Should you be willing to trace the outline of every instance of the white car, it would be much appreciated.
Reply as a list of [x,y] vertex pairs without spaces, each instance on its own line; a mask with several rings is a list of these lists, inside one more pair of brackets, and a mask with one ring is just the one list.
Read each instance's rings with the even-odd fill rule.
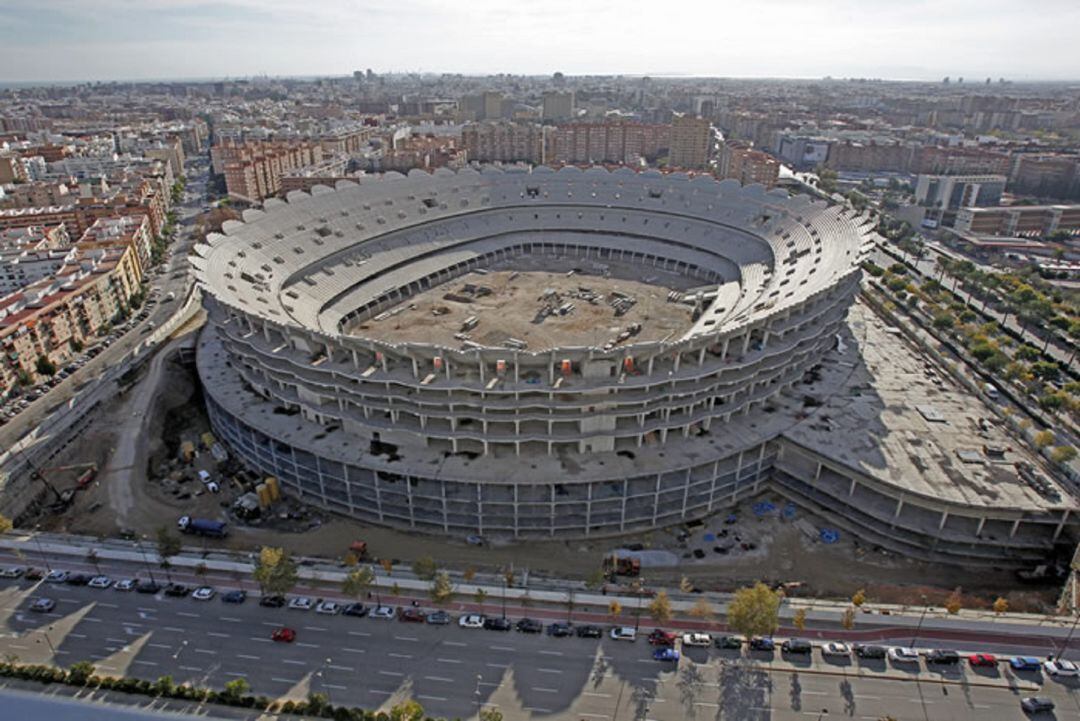
[[45,576],[44,581],[50,583],[63,583],[68,579],[69,575],[68,571],[56,570],[51,571]]
[[889,647],[887,654],[889,659],[896,663],[919,663],[919,658],[918,653],[912,648],[908,647]]
[[0,569],[0,577],[5,578],[19,578],[25,573],[26,569],[20,566],[13,566]]
[[126,578],[116,581],[113,585],[113,590],[124,592],[133,591],[137,584],[136,579]]
[[824,644],[821,648],[823,656],[831,656],[850,657],[851,649],[848,644],[840,642],[831,642]]
[[335,615],[339,613],[341,609],[340,605],[334,602],[323,600],[315,607],[316,613],[328,615]]
[[371,610],[369,617],[384,620],[391,620],[397,617],[393,607],[380,605]]
[[1051,676],[1070,677],[1075,677],[1080,675],[1080,668],[1074,663],[1070,661],[1058,659],[1045,661],[1043,664],[1044,671]]
[[480,614],[468,614],[460,617],[459,622],[459,627],[469,629],[482,629],[486,620],[484,616]]
[[293,597],[288,603],[288,608],[296,610],[309,610],[313,607],[314,603],[310,597]]
[[190,596],[195,600],[206,601],[210,600],[215,596],[216,592],[214,588],[207,586],[202,586],[194,590]]
[[[708,647],[712,645],[712,636],[706,633],[685,633],[682,637],[682,642],[684,646],[697,647]],[[615,638],[614,634],[612,637]]]
[[106,589],[112,585],[112,581],[108,576],[98,575],[91,579],[87,584],[89,588]]
[[610,635],[611,639],[632,642],[636,641],[637,630],[632,627],[615,627],[610,630]]

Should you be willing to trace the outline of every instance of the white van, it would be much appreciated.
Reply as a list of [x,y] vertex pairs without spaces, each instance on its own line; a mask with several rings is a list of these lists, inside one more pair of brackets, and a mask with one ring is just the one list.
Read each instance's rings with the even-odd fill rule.
[[610,632],[610,636],[613,640],[634,642],[636,639],[636,630],[632,627],[613,627]]
[[983,391],[987,397],[988,397],[992,400],[997,400],[1000,398],[1000,394],[997,388],[993,384],[987,383],[983,385]]

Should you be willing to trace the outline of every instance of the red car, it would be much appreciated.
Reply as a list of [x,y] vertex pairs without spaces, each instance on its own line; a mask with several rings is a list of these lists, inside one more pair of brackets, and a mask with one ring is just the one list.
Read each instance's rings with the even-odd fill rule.
[[294,641],[296,637],[296,631],[287,627],[282,627],[273,631],[271,637],[273,641],[286,643],[290,643]]
[[971,655],[968,657],[969,663],[972,667],[996,667],[998,662],[994,655],[988,654],[977,653]]
[[670,647],[675,645],[677,638],[676,634],[659,629],[655,629],[648,637],[648,642],[653,645],[660,646],[666,646]]
[[425,617],[423,613],[417,608],[404,608],[399,613],[399,621],[404,622],[424,623]]

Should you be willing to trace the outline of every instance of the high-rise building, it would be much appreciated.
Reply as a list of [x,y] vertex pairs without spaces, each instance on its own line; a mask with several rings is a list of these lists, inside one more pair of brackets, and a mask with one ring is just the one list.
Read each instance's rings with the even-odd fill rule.
[[1050,155],[1025,153],[1016,155],[1010,178],[1009,189],[1015,193],[1051,198],[1080,198],[1080,157],[1073,155]]
[[540,164],[545,162],[545,129],[539,125],[504,122],[497,123],[475,123],[467,125],[462,131],[462,143],[469,159],[484,162],[524,162]]
[[690,169],[704,168],[708,162],[711,139],[711,124],[708,119],[695,117],[688,115],[676,115],[672,121],[668,161],[670,167]]
[[614,163],[637,166],[643,160],[654,160],[662,150],[669,147],[671,127],[667,125],[624,122],[603,122],[599,123],[573,123],[556,127],[548,137],[547,162],[556,163]]
[[915,189],[915,202],[924,207],[951,210],[969,207],[986,207],[999,205],[1006,183],[1006,177],[1002,175],[931,175],[923,174],[918,177]]
[[560,121],[569,120],[574,116],[575,98],[573,91],[567,92],[545,92],[543,96],[542,113],[542,119],[547,120]]

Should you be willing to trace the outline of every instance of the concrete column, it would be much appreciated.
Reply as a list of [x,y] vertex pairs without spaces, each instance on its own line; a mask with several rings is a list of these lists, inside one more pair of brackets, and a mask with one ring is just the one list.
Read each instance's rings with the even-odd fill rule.
[[647,374],[651,375],[653,373],[654,361],[654,356],[650,356],[648,360],[647,367]]
[[939,530],[942,530],[948,519],[949,515],[947,511],[942,511],[941,518],[939,524]]
[[673,371],[678,372],[680,366],[681,356],[681,352],[676,352],[674,359]]
[[821,462],[817,462],[814,476],[811,485],[815,487],[818,480],[819,480],[823,469],[823,465]]
[[658,513],[659,496],[661,484],[661,475],[657,473],[654,494],[654,501],[653,524],[655,525],[657,519]]
[[703,366],[704,361],[705,357],[706,349],[703,345],[699,352],[698,363],[699,366]]
[[1053,540],[1056,541],[1063,530],[1070,516],[1071,509],[1065,509],[1062,514],[1061,520],[1060,521],[1056,528],[1053,536]]
[[354,366],[354,368],[359,369],[359,359],[357,351],[353,348],[351,352]]
[[750,342],[750,333],[748,330],[744,336],[742,347],[742,354],[745,355],[748,350]]
[[857,484],[856,478],[852,477],[851,480],[849,491],[849,497],[853,495],[855,489]]
[[479,376],[481,385],[484,385],[486,381],[485,374],[485,365],[481,356],[478,353],[477,358]]
[[978,525],[975,534],[977,536],[981,536],[986,520],[987,520],[985,516],[980,517]]
[[725,338],[723,343],[721,355],[721,361],[723,362],[727,360],[727,356],[730,342],[730,336]]
[[476,490],[476,503],[478,534],[483,535],[483,511],[481,491],[481,486],[478,482],[475,486]]
[[894,512],[894,518],[898,518],[902,511],[904,504],[903,498],[899,498],[897,502],[896,508]]
[[1014,537],[1020,525],[1020,519],[1016,519],[1014,523],[1010,532],[1010,538]]

